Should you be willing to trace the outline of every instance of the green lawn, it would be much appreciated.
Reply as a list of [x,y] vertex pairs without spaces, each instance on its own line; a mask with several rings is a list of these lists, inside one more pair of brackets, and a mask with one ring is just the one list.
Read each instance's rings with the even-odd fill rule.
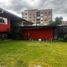
[[0,67],[39,67],[39,66],[35,66],[37,65],[41,65],[40,66],[41,67],[67,67],[67,43],[65,42],[41,42],[31,41],[33,42],[29,41],[0,41]]

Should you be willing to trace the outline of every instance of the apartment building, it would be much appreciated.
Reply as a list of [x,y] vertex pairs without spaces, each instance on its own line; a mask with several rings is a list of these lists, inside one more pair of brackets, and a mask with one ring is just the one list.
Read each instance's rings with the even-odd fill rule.
[[47,9],[41,10],[33,9],[29,9],[31,10],[26,10],[23,12],[22,13],[22,17],[27,20],[34,23],[35,24],[42,24],[47,25],[48,24],[51,19],[52,21],[52,9]]

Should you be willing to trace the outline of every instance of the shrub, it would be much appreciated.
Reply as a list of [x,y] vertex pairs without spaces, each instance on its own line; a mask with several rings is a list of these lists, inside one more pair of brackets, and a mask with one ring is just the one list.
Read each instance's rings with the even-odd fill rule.
[[64,41],[66,41],[67,43],[67,33],[64,37]]

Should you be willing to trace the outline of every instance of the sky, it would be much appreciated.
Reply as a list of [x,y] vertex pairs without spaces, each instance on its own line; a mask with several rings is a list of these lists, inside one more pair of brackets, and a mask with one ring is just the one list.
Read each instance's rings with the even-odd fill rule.
[[57,16],[61,16],[65,19],[63,20],[67,20],[67,0],[0,0],[0,7],[9,11],[15,14],[18,13],[17,15],[21,16],[22,11],[26,10],[27,9],[52,9],[53,11],[53,18],[55,18]]

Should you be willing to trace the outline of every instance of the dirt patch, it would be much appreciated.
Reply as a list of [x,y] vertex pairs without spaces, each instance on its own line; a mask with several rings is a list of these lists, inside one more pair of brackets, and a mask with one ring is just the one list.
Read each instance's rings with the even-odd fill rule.
[[40,62],[35,62],[37,63],[29,63],[29,66],[27,67],[53,67],[49,64]]

